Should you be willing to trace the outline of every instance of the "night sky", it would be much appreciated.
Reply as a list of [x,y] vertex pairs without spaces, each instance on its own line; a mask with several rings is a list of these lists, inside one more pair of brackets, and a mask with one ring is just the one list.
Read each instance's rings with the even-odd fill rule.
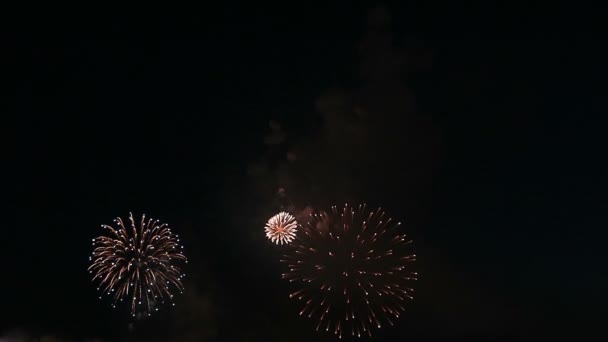
[[[281,275],[281,248],[268,242],[262,228],[269,217],[283,208],[296,212],[348,202],[382,206],[414,236],[420,276],[415,298],[396,326],[376,331],[375,341],[494,340],[596,336],[608,316],[605,243],[607,223],[606,92],[600,90],[606,79],[605,39],[593,28],[601,19],[600,13],[558,5],[518,7],[480,6],[465,9],[456,5],[410,3],[265,6],[233,3],[196,8],[116,9],[77,8],[14,14],[2,28],[2,125],[4,214],[1,229],[2,255],[0,341],[58,340],[63,341],[334,341],[334,335],[314,332],[314,323],[300,318]],[[186,266],[185,293],[176,300],[177,307],[133,324],[125,310],[112,310],[107,301],[100,301],[87,271],[92,239],[117,216],[126,217],[130,211],[167,221],[181,237],[190,263]]]

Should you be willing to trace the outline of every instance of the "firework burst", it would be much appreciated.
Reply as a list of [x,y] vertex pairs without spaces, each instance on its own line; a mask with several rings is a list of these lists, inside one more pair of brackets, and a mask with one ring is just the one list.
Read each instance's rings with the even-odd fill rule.
[[274,216],[269,219],[265,226],[266,237],[276,244],[288,244],[292,242],[295,237],[297,230],[298,223],[296,221],[295,217],[290,214],[286,212],[281,212]]
[[405,311],[404,302],[413,298],[412,282],[417,279],[417,273],[409,270],[416,258],[415,254],[410,254],[409,249],[411,242],[401,231],[399,222],[395,222],[380,209],[369,212],[364,204],[354,208],[347,205],[340,211],[334,206],[329,213],[323,212],[311,214],[307,223],[303,226],[291,246],[294,247],[280,260],[287,265],[288,271],[281,276],[295,286],[295,291],[290,294],[290,298],[296,299],[301,307],[299,314],[315,320],[316,330],[322,329],[332,332],[340,337],[346,334],[354,336],[371,335],[372,327],[380,328],[387,323],[393,325],[396,319]]
[[179,239],[177,235],[172,233],[167,224],[161,224],[158,220],[148,219],[143,214],[140,223],[136,224],[134,217],[129,213],[130,228],[129,230],[120,217],[115,219],[116,228],[108,225],[101,225],[109,234],[92,239],[94,250],[90,259],[92,263],[88,269],[93,276],[93,282],[97,283],[101,295],[108,295],[113,299],[112,307],[116,308],[117,302],[125,300],[130,302],[130,311],[132,316],[141,315],[149,315],[154,311],[158,311],[158,305],[173,299],[173,291],[183,292],[182,278],[184,277],[176,263],[181,262],[188,263],[182,251],[183,247],[179,245]]

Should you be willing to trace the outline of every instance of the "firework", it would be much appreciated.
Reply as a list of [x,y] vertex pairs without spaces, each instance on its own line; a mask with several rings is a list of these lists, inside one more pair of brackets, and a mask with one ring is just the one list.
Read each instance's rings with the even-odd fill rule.
[[116,307],[117,303],[124,301],[130,302],[130,312],[132,316],[141,315],[149,315],[154,311],[158,311],[159,304],[173,301],[173,291],[183,292],[182,278],[184,277],[177,264],[181,262],[188,263],[184,255],[177,235],[172,233],[167,224],[161,224],[158,220],[148,219],[143,214],[140,223],[136,224],[134,217],[129,213],[130,229],[128,229],[120,217],[115,219],[116,228],[108,225],[101,225],[109,234],[92,239],[94,250],[90,259],[92,263],[88,269],[93,276],[93,282],[97,283],[101,296],[106,295],[112,298],[112,307]]
[[395,222],[380,209],[369,212],[364,204],[354,208],[346,205],[342,211],[333,206],[331,212],[312,213],[307,223],[303,225],[290,250],[281,260],[289,270],[281,276],[290,282],[296,289],[288,297],[295,299],[301,307],[300,315],[313,319],[317,330],[322,329],[332,332],[340,337],[346,334],[354,336],[371,335],[372,329],[380,328],[387,323],[393,325],[396,319],[405,311],[404,304],[406,300],[413,299],[412,282],[416,280],[418,274],[410,269],[416,258],[415,254],[410,254],[409,250],[411,242],[401,230],[401,222]]
[[295,237],[297,230],[298,223],[296,222],[295,217],[290,214],[286,212],[280,212],[280,213],[270,218],[266,224],[265,227],[266,236],[274,243],[279,244],[289,244]]

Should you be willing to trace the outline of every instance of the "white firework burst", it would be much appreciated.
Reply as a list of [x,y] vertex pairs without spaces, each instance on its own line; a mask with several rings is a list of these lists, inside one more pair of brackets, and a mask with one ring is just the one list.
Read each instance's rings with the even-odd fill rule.
[[276,244],[288,244],[292,242],[295,237],[297,230],[298,224],[294,216],[286,212],[281,212],[274,216],[269,219],[265,226],[266,237]]

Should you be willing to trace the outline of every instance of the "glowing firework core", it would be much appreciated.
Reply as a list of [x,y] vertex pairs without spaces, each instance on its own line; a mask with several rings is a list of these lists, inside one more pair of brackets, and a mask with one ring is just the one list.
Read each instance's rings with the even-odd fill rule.
[[288,244],[292,242],[295,237],[297,230],[297,223],[294,216],[288,213],[284,212],[280,212],[280,213],[272,217],[268,221],[265,226],[266,237],[276,244]]
[[166,300],[170,301],[173,297],[171,290],[184,291],[181,279],[185,276],[174,263],[178,261],[188,262],[180,247],[178,235],[172,233],[167,224],[160,224],[158,220],[148,219],[143,215],[138,228],[132,214],[130,213],[129,218],[131,225],[131,229],[127,229],[120,217],[114,220],[118,228],[105,225],[101,227],[109,231],[110,236],[101,236],[93,239],[94,250],[90,259],[92,263],[89,270],[93,277],[93,281],[99,284],[98,290],[103,294],[110,295],[113,299],[112,307],[116,307],[116,303],[127,297],[131,303],[131,315],[142,314],[150,315],[152,311],[158,311],[158,303],[162,304]]

